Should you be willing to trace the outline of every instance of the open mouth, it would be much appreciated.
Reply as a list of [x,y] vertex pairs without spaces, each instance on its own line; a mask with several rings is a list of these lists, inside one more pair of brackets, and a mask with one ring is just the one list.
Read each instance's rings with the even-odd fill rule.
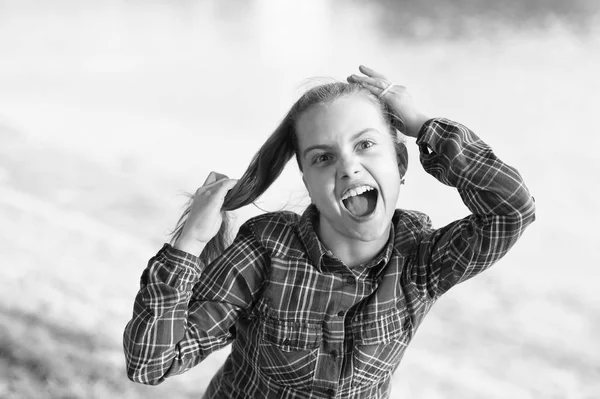
[[342,202],[347,211],[355,217],[364,217],[368,216],[374,212],[377,204],[378,192],[375,188],[367,186],[361,186],[346,191],[346,192],[342,198]]

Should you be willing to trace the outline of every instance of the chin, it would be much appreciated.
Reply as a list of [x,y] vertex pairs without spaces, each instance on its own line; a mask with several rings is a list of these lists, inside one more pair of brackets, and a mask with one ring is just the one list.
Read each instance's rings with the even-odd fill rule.
[[366,223],[362,223],[357,226],[353,226],[348,229],[349,236],[357,240],[365,242],[369,242],[379,240],[383,236],[389,234],[389,228],[391,224],[391,218],[388,220],[377,220],[375,219],[371,221]]

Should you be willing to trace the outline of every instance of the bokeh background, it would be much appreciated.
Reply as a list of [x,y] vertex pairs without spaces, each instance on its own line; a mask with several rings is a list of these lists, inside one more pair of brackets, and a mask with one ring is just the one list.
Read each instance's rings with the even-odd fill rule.
[[[237,178],[296,98],[319,79],[343,79],[365,63],[410,88],[421,107],[432,115],[448,117],[470,126],[506,161],[519,169],[537,200],[537,219],[513,250],[490,271],[453,289],[438,302],[421,328],[393,380],[393,398],[600,398],[600,326],[598,224],[599,139],[600,4],[594,0],[511,0],[347,1],[91,0],[65,1],[0,0],[0,398],[124,398],[199,397],[229,349],[216,353],[199,366],[154,388],[133,384],[126,378],[121,343],[122,331],[131,314],[140,275],[150,257],[163,245],[186,203],[185,192],[194,191],[212,169]],[[411,164],[398,206],[427,212],[438,227],[468,214],[458,195],[423,172],[413,146]],[[263,210],[302,210],[308,203],[296,165],[292,164],[258,203]],[[262,211],[254,206],[236,212],[237,224]]]

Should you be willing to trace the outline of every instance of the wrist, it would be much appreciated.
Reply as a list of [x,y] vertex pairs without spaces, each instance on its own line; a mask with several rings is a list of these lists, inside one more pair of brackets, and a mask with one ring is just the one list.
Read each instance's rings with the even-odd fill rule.
[[416,139],[417,138],[423,126],[427,121],[431,119],[432,118],[427,115],[422,113],[418,113],[414,118],[411,124],[411,125],[407,130],[407,135]]
[[199,257],[205,247],[207,243],[185,237],[179,237],[173,245],[174,248],[188,253],[193,255]]

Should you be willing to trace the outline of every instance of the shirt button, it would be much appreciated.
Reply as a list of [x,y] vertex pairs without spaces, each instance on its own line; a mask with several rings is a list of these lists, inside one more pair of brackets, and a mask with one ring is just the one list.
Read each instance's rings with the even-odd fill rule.
[[283,343],[284,345],[289,346],[290,344],[290,343],[289,339],[285,339]]
[[347,283],[350,284],[355,284],[356,281],[354,277],[351,276],[347,278]]
[[344,312],[343,311],[339,311],[337,315],[340,317],[343,317],[344,316]]
[[334,350],[330,352],[330,354],[333,358],[337,358],[338,354],[336,350]]

